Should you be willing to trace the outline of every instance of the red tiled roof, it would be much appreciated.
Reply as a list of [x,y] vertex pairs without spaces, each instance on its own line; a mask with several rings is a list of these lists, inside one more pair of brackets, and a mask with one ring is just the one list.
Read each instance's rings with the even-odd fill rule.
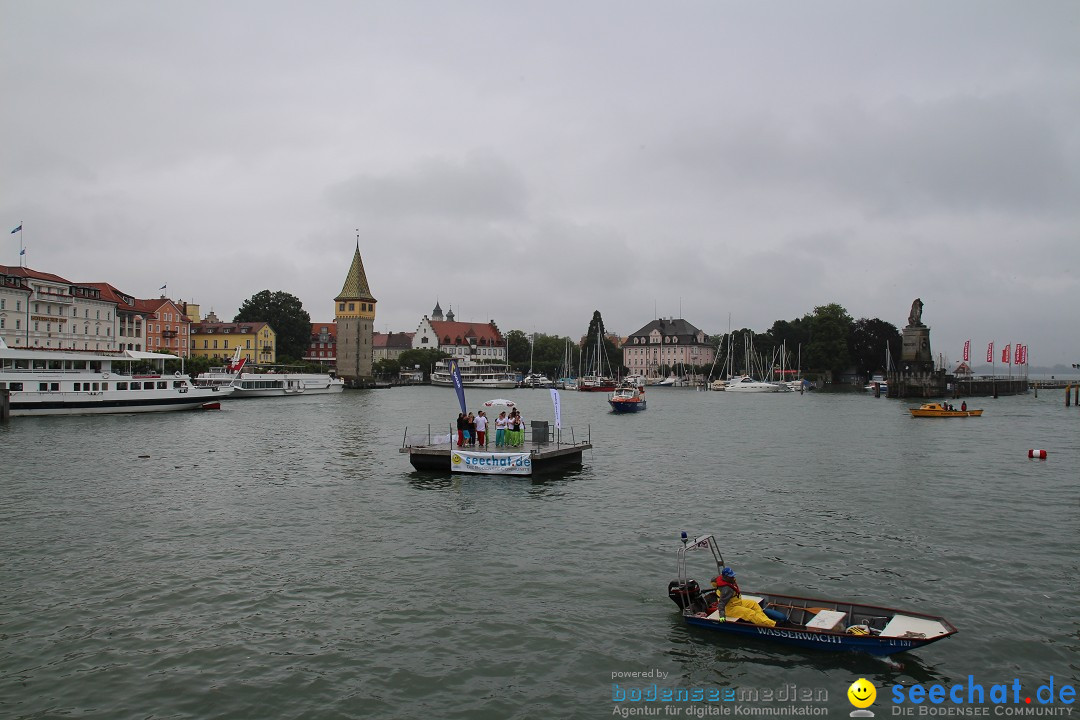
[[429,321],[438,338],[439,344],[468,344],[467,338],[475,337],[478,345],[490,346],[503,344],[504,340],[497,327],[490,323],[477,323],[452,321]]
[[[134,303],[136,302],[133,296],[123,292],[108,283],[74,283],[81,287],[97,288],[101,294],[101,299],[116,303],[120,309],[135,312],[140,312]],[[126,298],[130,298],[133,302],[129,303]]]
[[217,331],[226,329],[237,330],[242,327],[250,329],[252,333],[258,333],[263,327],[269,325],[265,322],[260,321],[256,322],[226,323],[201,322],[192,324],[191,331],[193,334],[202,333],[209,329]]
[[0,265],[0,273],[28,278],[37,279],[60,284],[75,284],[68,280],[57,275],[36,271],[26,267]]
[[311,334],[313,337],[321,335],[322,330],[325,326],[328,335],[332,339],[336,338],[336,321],[329,321],[331,322],[311,323]]
[[380,348],[400,348],[411,349],[412,345],[412,340],[415,333],[397,332],[399,333],[383,333],[375,332],[373,335],[373,347]]

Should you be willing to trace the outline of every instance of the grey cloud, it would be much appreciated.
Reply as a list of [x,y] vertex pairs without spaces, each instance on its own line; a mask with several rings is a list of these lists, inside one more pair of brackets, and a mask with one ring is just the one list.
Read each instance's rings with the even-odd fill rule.
[[360,174],[327,189],[326,198],[331,206],[344,213],[354,213],[359,217],[391,218],[397,220],[433,218],[452,220],[510,220],[525,217],[528,204],[528,192],[524,181],[508,164],[491,154],[473,153],[461,160],[428,159],[403,172],[395,174]]

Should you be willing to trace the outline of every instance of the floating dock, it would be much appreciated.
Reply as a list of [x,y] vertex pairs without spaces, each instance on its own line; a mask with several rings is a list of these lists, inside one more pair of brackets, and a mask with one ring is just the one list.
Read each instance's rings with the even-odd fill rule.
[[587,441],[564,440],[568,435],[562,432],[559,437],[540,442],[536,435],[516,447],[496,447],[490,441],[486,447],[476,446],[459,447],[455,444],[445,443],[434,444],[424,436],[414,440],[407,435],[399,453],[408,454],[410,462],[415,469],[425,471],[494,474],[534,475],[581,467],[584,450],[592,449],[591,437]]

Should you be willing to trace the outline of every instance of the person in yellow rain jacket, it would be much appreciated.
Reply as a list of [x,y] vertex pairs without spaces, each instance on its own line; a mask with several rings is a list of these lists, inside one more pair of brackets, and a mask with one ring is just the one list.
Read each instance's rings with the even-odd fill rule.
[[742,598],[738,584],[735,578],[735,572],[729,567],[724,567],[720,575],[711,580],[716,592],[721,619],[742,619],[757,625],[772,627],[776,625],[776,621],[768,617],[756,601]]

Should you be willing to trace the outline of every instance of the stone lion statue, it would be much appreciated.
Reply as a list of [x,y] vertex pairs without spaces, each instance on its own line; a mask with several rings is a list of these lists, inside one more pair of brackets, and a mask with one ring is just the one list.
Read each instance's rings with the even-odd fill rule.
[[911,326],[917,326],[921,325],[921,318],[923,307],[923,302],[917,297],[912,304],[909,316],[908,324]]

